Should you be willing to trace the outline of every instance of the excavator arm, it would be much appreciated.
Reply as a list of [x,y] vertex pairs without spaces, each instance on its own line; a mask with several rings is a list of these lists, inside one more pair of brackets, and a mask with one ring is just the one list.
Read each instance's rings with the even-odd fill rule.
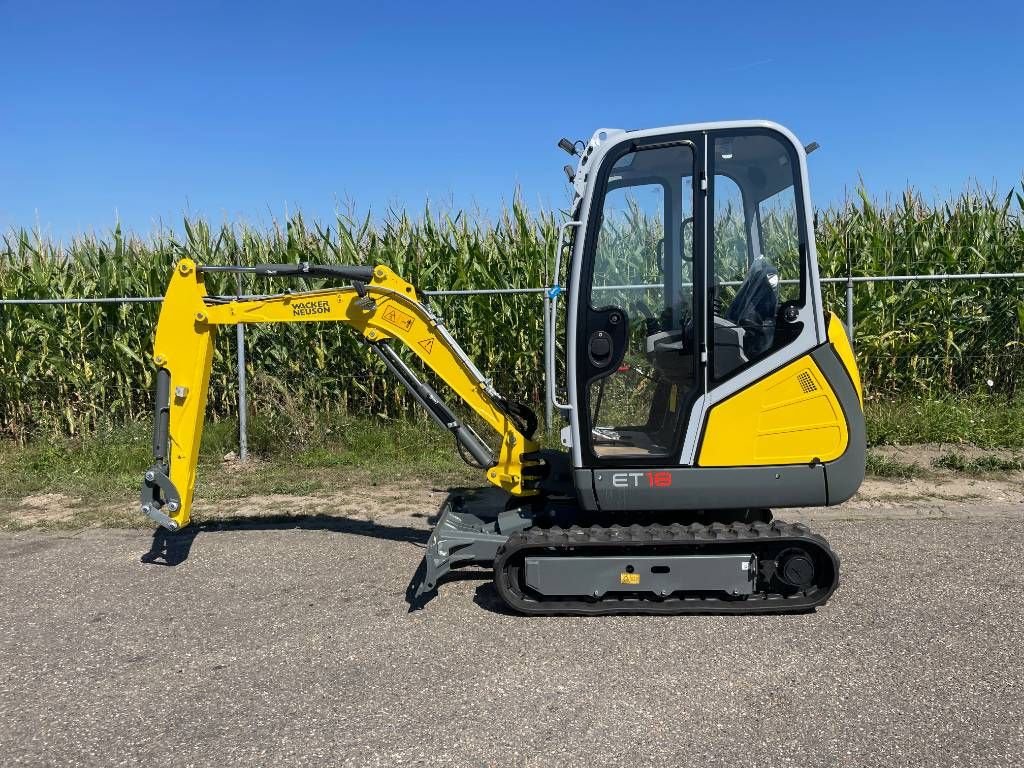
[[[531,437],[537,421],[527,409],[503,399],[465,354],[437,316],[418,297],[414,287],[385,266],[374,267],[302,264],[213,267],[183,259],[177,264],[164,299],[155,337],[154,360],[157,367],[155,392],[154,465],[145,473],[141,499],[142,511],[167,529],[176,530],[189,523],[212,363],[214,337],[218,326],[252,323],[341,322],[351,327],[439,424],[453,433],[461,449],[485,470],[488,481],[515,496],[536,494],[535,453],[540,447]],[[248,272],[274,277],[324,277],[349,281],[348,286],[254,298],[235,298],[207,296],[203,274],[218,271]],[[496,456],[468,425],[457,419],[431,387],[420,380],[390,346],[393,339],[403,343],[501,437]]]

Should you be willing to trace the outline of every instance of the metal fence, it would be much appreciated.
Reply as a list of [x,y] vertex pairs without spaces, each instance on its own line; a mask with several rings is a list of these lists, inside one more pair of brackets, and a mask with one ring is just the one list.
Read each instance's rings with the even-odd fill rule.
[[1024,380],[1024,276],[1022,272],[993,273],[859,276],[823,279],[827,307],[843,307],[845,322],[857,349],[861,372],[873,395],[883,397],[908,392],[938,396],[1019,395]]
[[[847,330],[855,345],[865,344],[871,347],[872,375],[880,381],[894,380],[910,366],[921,376],[941,377],[939,385],[963,388],[998,388],[1013,395],[1018,374],[1024,371],[1024,295],[1021,291],[1024,272],[1004,273],[891,275],[822,278],[828,307],[842,306]],[[549,310],[553,287],[481,289],[423,291],[427,296],[456,298],[474,296],[538,295],[543,303],[544,337],[553,333]],[[236,344],[240,458],[245,459],[248,453],[247,417],[248,401],[245,325],[236,325]],[[953,284],[960,281],[975,281],[983,287],[972,293],[946,291],[946,297],[931,292],[929,306],[918,313],[906,314],[907,301],[884,287],[905,291],[912,286]],[[0,306],[160,303],[162,296],[23,299],[0,299]],[[554,422],[551,393],[554,383],[545,371],[545,424],[550,429]],[[865,322],[870,328],[870,333],[859,339],[857,330]],[[902,311],[886,313],[887,305],[898,305]],[[927,340],[921,332],[922,327],[928,329]],[[885,351],[891,345],[893,354]]]

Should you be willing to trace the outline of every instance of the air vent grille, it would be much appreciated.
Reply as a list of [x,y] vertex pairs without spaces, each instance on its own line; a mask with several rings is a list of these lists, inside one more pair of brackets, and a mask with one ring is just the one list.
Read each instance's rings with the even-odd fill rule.
[[798,381],[803,393],[807,394],[816,391],[818,388],[813,378],[807,370],[798,375]]

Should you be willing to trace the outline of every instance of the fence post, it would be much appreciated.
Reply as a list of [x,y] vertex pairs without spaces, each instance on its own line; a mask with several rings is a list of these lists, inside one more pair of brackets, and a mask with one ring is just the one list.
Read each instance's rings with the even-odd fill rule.
[[846,284],[846,328],[851,345],[853,344],[854,334],[854,319],[853,296],[853,283],[852,278],[848,276]]
[[553,332],[550,321],[550,308],[551,300],[546,287],[543,295],[543,320],[544,342],[544,376],[545,404],[544,408],[545,418],[545,432],[549,435],[553,427],[552,389],[553,383],[548,375],[549,367],[549,359],[552,347],[551,341]]
[[[243,323],[237,323],[236,328],[236,344],[238,388],[239,440],[239,460],[245,462],[248,457],[247,422],[247,384],[245,344],[245,329]],[[242,293],[241,276],[237,275],[237,286],[239,297]]]
[[248,456],[247,431],[247,389],[244,324],[238,323],[236,327],[237,353],[238,379],[239,444],[239,461],[246,461]]
[[852,251],[850,245],[849,232],[845,232],[845,240],[847,263],[846,299],[845,303],[846,315],[846,328],[851,347],[854,342],[854,317],[853,294],[852,265]]

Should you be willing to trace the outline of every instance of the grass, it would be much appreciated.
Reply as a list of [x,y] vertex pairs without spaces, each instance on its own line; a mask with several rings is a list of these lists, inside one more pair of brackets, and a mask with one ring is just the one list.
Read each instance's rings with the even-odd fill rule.
[[922,468],[915,462],[909,463],[869,451],[866,457],[866,473],[870,476],[884,478],[907,479],[922,475]]
[[1024,462],[1015,458],[1007,458],[989,454],[980,456],[976,458],[970,458],[958,453],[948,453],[932,460],[932,466],[939,468],[946,469],[954,472],[975,475],[1012,472],[1018,472],[1024,469]]
[[985,448],[1024,448],[1024,401],[1010,401],[1000,397],[985,395],[973,399],[937,400],[903,398],[884,401],[870,401],[866,403],[868,445],[903,445],[925,443],[967,444]]
[[[445,487],[480,482],[479,472],[464,465],[455,452],[452,439],[431,423],[372,419],[329,419],[306,431],[282,418],[252,420],[251,425],[252,460],[246,465],[223,458],[237,449],[237,424],[228,420],[207,425],[198,466],[197,498],[213,501],[272,494],[305,496],[398,483],[409,480]],[[73,503],[75,524],[136,525],[145,523],[141,517],[124,513],[138,493],[142,473],[151,462],[150,427],[146,422],[84,436],[34,441],[22,446],[11,441],[0,443],[0,528],[17,529],[9,509],[24,498],[44,494],[60,494],[63,503]]]
[[934,474],[934,470],[943,470],[974,477],[986,477],[1024,470],[1024,462],[1016,458],[1008,458],[993,454],[985,454],[975,457],[970,457],[958,452],[949,452],[932,459],[929,466],[924,467],[917,462],[909,462],[869,450],[866,459],[866,472],[868,476],[889,479],[908,479],[928,476]]

